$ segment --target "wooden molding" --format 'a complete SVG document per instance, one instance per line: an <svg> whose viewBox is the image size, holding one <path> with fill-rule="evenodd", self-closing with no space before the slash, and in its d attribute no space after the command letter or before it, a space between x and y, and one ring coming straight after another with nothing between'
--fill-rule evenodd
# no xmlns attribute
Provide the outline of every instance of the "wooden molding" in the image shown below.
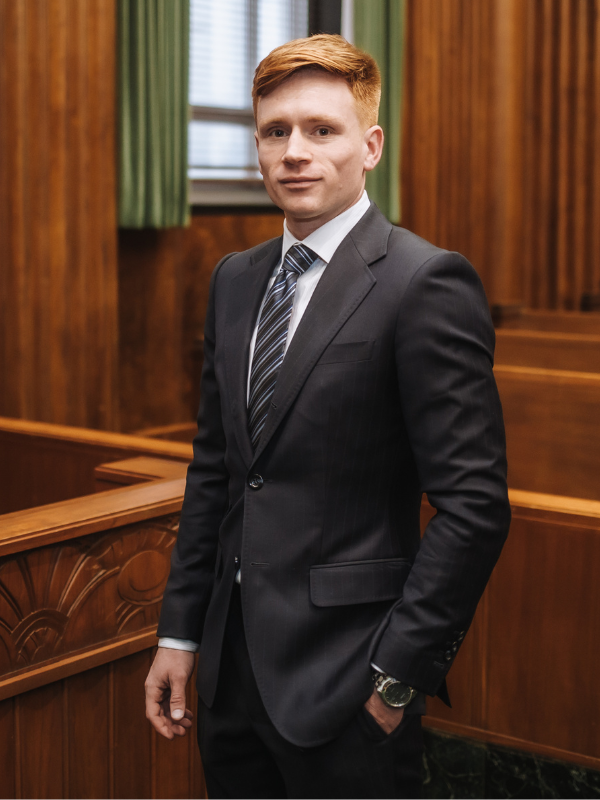
<svg viewBox="0 0 600 800"><path fill-rule="evenodd" d="M153 455L190 462L192 454L191 445L185 443L166 440L160 440L147 437L67 426L0 417L0 436L13 434L22 437L31 437L57 441L61 443L68 442L126 451L138 450Z"/></svg>
<svg viewBox="0 0 600 800"><path fill-rule="evenodd" d="M0 679L0 701L65 678L150 648L157 644L156 627L71 653L66 656L49 660L30 669L23 670Z"/></svg>
<svg viewBox="0 0 600 800"><path fill-rule="evenodd" d="M139 485L130 486L9 514L2 515L2 529L0 533L0 557L68 540L77 537L156 517L180 512L186 480L182 479L161 480Z"/></svg>
<svg viewBox="0 0 600 800"><path fill-rule="evenodd" d="M496 733L487 730L436 718L428 715L423 717L423 725L428 728L442 732L502 746L509 748L538 754L545 757L579 764L600 771L600 759L538 743Z"/></svg>
<svg viewBox="0 0 600 800"><path fill-rule="evenodd" d="M41 548L4 557L0 561L0 685L7 691L20 691L57 679L57 669L73 674L84 662L96 667L103 652L108 660L116 658L115 649L127 654L148 646L148 636L156 630L162 595L169 571L171 553L178 527L179 515L168 515L119 527L62 542L54 542Z"/></svg>

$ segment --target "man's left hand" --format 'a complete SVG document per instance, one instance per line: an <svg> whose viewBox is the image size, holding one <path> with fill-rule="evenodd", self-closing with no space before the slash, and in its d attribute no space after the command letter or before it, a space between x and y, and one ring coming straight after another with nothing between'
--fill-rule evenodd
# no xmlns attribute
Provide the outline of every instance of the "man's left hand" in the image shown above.
<svg viewBox="0 0 600 800"><path fill-rule="evenodd" d="M399 726L403 718L405 708L395 708L388 706L384 703L376 689L375 689L365 704L365 709L375 720L385 733L390 734Z"/></svg>

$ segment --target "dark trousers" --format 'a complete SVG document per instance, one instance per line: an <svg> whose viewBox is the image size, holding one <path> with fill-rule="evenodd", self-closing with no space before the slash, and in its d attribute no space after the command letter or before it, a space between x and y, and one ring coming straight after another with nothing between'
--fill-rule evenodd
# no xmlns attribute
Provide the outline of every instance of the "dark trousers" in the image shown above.
<svg viewBox="0 0 600 800"><path fill-rule="evenodd" d="M421 796L423 747L420 715L405 715L399 727L388 736L363 707L349 726L334 740L314 748L304 748L291 744L280 735L269 720L254 678L244 635L239 587L235 585L228 620L216 698L212 708L208 709L200 701L198 711L198 738L209 798L416 798Z"/></svg>

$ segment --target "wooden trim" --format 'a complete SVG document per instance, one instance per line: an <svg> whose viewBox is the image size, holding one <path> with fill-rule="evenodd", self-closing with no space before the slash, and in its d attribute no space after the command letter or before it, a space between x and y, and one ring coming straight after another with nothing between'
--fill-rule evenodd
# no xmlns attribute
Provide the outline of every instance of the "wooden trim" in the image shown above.
<svg viewBox="0 0 600 800"><path fill-rule="evenodd" d="M545 757L579 764L600 771L600 758L594 757L541 744L482 729L431 717L425 716L422 723L427 728L450 734L490 743L513 749L526 751L530 753L535 753Z"/></svg>
<svg viewBox="0 0 600 800"><path fill-rule="evenodd" d="M600 519L600 501L546 494L513 489L509 489L509 499L512 507L521 516L540 516L534 512L546 512L553 515L559 514L596 519Z"/></svg>
<svg viewBox="0 0 600 800"><path fill-rule="evenodd" d="M594 373L543 368L501 365L496 365L493 371L509 377L512 376L517 377L526 376L527 378L552 379L558 379L570 382L588 384L600 386L600 374Z"/></svg>
<svg viewBox="0 0 600 800"><path fill-rule="evenodd" d="M69 654L54 661L48 661L29 669L14 673L0 680L0 701L84 671L110 662L157 645L156 630L152 628L126 637Z"/></svg>
<svg viewBox="0 0 600 800"><path fill-rule="evenodd" d="M99 465L94 471L95 478L114 483L129 484L144 481L162 479L185 479L187 468L182 462L159 458L141 456Z"/></svg>
<svg viewBox="0 0 600 800"><path fill-rule="evenodd" d="M28 436L78 444L92 445L104 448L121 449L125 451L141 450L149 454L168 457L189 462L192 456L192 449L190 444L165 440L159 440L135 435L114 433L83 428L36 422L0 417L0 437L5 434L13 434L21 436Z"/></svg>
<svg viewBox="0 0 600 800"><path fill-rule="evenodd" d="M185 478L171 480L160 480L117 489L3 515L0 536L0 557L112 528L150 518L178 512L181 507L185 485Z"/></svg>
<svg viewBox="0 0 600 800"><path fill-rule="evenodd" d="M512 338L520 340L526 339L533 340L537 340L560 343L567 341L571 341L575 343L583 343L600 344L600 335L586 333L564 332L556 332L533 330L522 328L501 328L495 331L496 339L510 339Z"/></svg>

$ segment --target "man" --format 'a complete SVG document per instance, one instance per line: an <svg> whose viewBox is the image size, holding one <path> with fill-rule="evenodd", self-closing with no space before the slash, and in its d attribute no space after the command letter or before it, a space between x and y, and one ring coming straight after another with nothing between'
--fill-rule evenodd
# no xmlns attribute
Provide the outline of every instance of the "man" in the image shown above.
<svg viewBox="0 0 600 800"><path fill-rule="evenodd" d="M267 191L285 213L284 237L221 260L212 277L206 325L201 407L180 525L159 626L161 646L147 680L147 715L158 732L170 739L192 726L184 695L198 647L199 741L210 797L412 797L420 794L422 745L420 723L425 694L447 697L444 682L508 532L509 518L502 414L492 371L494 335L481 282L465 258L442 250L389 223L364 194L365 173L375 167L382 153L383 133L376 121L381 85L375 62L339 37L321 35L277 47L256 69L253 92L259 162ZM419 510L423 491L437 511L420 541Z"/></svg>

